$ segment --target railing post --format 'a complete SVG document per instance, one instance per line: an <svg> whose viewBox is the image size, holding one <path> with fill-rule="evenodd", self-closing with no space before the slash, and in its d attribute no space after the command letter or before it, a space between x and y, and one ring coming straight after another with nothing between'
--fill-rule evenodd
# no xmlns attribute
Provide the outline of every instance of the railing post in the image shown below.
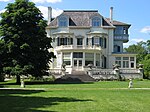
<svg viewBox="0 0 150 112"><path fill-rule="evenodd" d="M92 67L93 69L93 64L88 64L87 66L91 69L89 70L88 71L88 75L93 76L93 71Z"/></svg>
<svg viewBox="0 0 150 112"><path fill-rule="evenodd" d="M21 76L21 86L19 87L25 88L24 77L25 76Z"/></svg>
<svg viewBox="0 0 150 112"><path fill-rule="evenodd" d="M118 77L116 78L120 80L121 79L119 66L120 65L117 64L113 65L114 74Z"/></svg>
<svg viewBox="0 0 150 112"><path fill-rule="evenodd" d="M139 64L138 72L139 72L143 80L144 71L143 67L144 65L143 64Z"/></svg>
<svg viewBox="0 0 150 112"><path fill-rule="evenodd" d="M65 70L66 72L66 65L67 64L63 63L61 69L61 75L65 75L66 74Z"/></svg>

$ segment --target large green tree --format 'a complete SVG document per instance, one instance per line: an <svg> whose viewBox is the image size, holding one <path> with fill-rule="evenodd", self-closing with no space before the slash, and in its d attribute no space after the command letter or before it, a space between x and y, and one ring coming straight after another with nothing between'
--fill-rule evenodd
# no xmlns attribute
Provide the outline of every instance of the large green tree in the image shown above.
<svg viewBox="0 0 150 112"><path fill-rule="evenodd" d="M48 73L47 72L49 65L50 59L54 57L53 53L48 51L48 50L53 47L51 45L52 39L47 37L46 34L45 27L47 26L46 22L43 18L42 14L38 8L37 8L33 2L28 2L28 0L15 0L15 2L13 3L9 3L5 9L7 10L5 12L1 14L0 26L0 31L1 40L3 40L5 44L6 47L7 45L7 54L6 52L7 63L3 68L6 74L7 73L18 76L23 75L31 74L31 75L36 77L41 76Z"/></svg>

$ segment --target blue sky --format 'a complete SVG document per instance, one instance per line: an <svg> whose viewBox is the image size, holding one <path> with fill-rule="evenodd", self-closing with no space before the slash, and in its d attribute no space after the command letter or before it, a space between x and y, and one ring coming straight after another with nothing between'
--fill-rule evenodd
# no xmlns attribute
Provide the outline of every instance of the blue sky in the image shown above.
<svg viewBox="0 0 150 112"><path fill-rule="evenodd" d="M81 9L88 10L92 9L100 11L98 12L105 17L109 17L109 11L110 7L114 7L113 15L113 19L116 20L131 24L130 30L129 31L130 33L129 42L124 45L127 46L140 41L145 41L149 39L150 39L150 16L149 12L150 6L150 0L29 0L33 2L34 2L39 9L44 13L44 17L47 18L47 7L50 6L53 8L53 17L54 17L60 14L62 11L63 10ZM13 2L15 1L13 0L0 0L0 12L3 12L8 3Z"/></svg>

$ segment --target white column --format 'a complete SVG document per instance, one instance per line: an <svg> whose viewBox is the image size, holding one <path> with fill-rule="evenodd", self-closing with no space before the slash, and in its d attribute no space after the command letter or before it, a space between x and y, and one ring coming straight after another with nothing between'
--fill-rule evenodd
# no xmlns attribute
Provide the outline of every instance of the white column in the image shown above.
<svg viewBox="0 0 150 112"><path fill-rule="evenodd" d="M85 52L83 52L83 56L82 67L85 66Z"/></svg>
<svg viewBox="0 0 150 112"><path fill-rule="evenodd" d="M94 66L96 66L96 53L94 53Z"/></svg>
<svg viewBox="0 0 150 112"><path fill-rule="evenodd" d="M102 67L102 60L101 56L102 56L100 52L100 67Z"/></svg>
<svg viewBox="0 0 150 112"><path fill-rule="evenodd" d="M134 58L134 67L136 70L136 55Z"/></svg>
<svg viewBox="0 0 150 112"><path fill-rule="evenodd" d="M70 55L71 61L71 65L73 68L73 52L71 52L71 57Z"/></svg>
<svg viewBox="0 0 150 112"><path fill-rule="evenodd" d="M61 51L61 67L63 63L63 53Z"/></svg>

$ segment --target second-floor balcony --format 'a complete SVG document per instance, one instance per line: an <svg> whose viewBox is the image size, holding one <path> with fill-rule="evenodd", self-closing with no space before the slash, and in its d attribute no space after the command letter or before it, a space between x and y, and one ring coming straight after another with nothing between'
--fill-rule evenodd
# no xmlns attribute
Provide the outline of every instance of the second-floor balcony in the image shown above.
<svg viewBox="0 0 150 112"><path fill-rule="evenodd" d="M90 46L92 45L60 45L62 46L58 46L54 49L58 51L69 50L98 50L98 51L102 50L101 46L94 45Z"/></svg>
<svg viewBox="0 0 150 112"><path fill-rule="evenodd" d="M125 43L129 41L129 35L128 34L124 34L120 35L119 34L115 34L114 36L114 40L123 41Z"/></svg>

